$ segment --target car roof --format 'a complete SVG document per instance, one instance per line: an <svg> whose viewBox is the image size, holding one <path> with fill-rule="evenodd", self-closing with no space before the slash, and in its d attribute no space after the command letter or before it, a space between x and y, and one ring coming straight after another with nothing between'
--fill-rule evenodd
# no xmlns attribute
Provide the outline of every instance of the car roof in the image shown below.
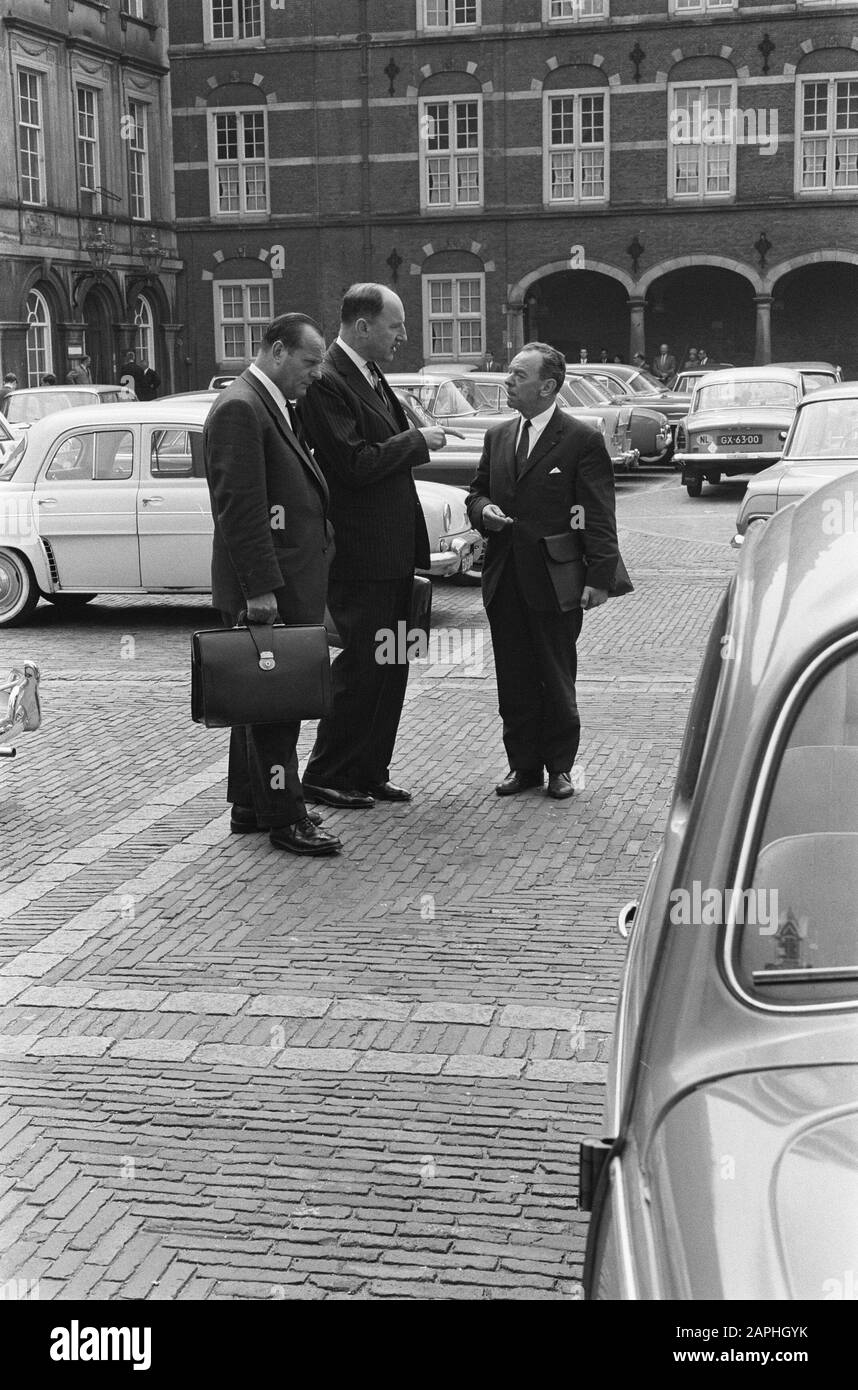
<svg viewBox="0 0 858 1390"><path fill-rule="evenodd" d="M851 381L813 391L804 396L800 404L802 408L809 403L828 400L851 399L858 397L858 381Z"/></svg>
<svg viewBox="0 0 858 1390"><path fill-rule="evenodd" d="M832 363L824 361L799 360L797 361L779 361L770 365L805 371L809 370L822 371L829 371L834 373L838 370Z"/></svg>
<svg viewBox="0 0 858 1390"><path fill-rule="evenodd" d="M801 386L800 371L777 365L764 365L707 372L702 379L703 383L710 377L723 383L723 378L727 376L739 381L776 381Z"/></svg>
<svg viewBox="0 0 858 1390"><path fill-rule="evenodd" d="M53 412L32 423L28 432L28 451L48 446L57 433L64 429L82 430L91 427L131 428L138 424L194 424L203 422L212 402L206 395L205 399L176 399L175 405L169 397L152 402L126 401L115 403L76 408L72 411L61 410Z"/></svg>
<svg viewBox="0 0 858 1390"><path fill-rule="evenodd" d="M43 385L32 387L23 387L15 388L9 395L18 396L23 394L36 395L43 393L57 393L55 392L88 394L101 391L120 391L126 389L119 383L67 383L58 381L54 384Z"/></svg>

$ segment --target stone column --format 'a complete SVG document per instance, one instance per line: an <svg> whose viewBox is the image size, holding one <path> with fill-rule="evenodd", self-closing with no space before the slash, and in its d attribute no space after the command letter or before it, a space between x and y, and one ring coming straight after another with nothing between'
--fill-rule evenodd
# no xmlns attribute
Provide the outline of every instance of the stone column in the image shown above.
<svg viewBox="0 0 858 1390"><path fill-rule="evenodd" d="M505 354L508 363L521 349L524 344L524 304L520 303L509 303L507 307L507 320Z"/></svg>
<svg viewBox="0 0 858 1390"><path fill-rule="evenodd" d="M769 294L756 294L754 298L756 314L755 365L764 365L770 363L772 358L771 337L771 308L773 296Z"/></svg>
<svg viewBox="0 0 858 1390"><path fill-rule="evenodd" d="M628 301L630 318L629 349L628 361L633 362L635 354L639 352L646 358L645 335L645 297L629 295Z"/></svg>

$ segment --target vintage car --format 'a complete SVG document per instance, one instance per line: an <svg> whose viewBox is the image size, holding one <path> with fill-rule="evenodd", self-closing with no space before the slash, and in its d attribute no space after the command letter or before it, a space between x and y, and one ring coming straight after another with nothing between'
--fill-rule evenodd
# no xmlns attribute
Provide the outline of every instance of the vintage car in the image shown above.
<svg viewBox="0 0 858 1390"><path fill-rule="evenodd" d="M429 463L420 468L419 479L446 483L467 489L475 475L482 451L485 430L481 425L477 427L455 427L444 425L446 443L443 449L430 451ZM439 424L423 406L417 394L405 388L395 388L395 392L412 426L419 428L431 427Z"/></svg>
<svg viewBox="0 0 858 1390"><path fill-rule="evenodd" d="M134 402L57 413L33 424L0 463L0 627L28 620L42 595L58 607L78 608L100 593L127 594L209 593L212 521L203 463L202 428L214 395L200 392L146 403ZM467 575L479 564L485 542L467 521L464 490L429 481L416 483L430 535L432 577Z"/></svg>
<svg viewBox="0 0 858 1390"><path fill-rule="evenodd" d="M849 382L831 389L814 391L801 401L796 412L779 461L751 479L738 512L734 545L739 546L750 529L765 523L775 511L802 498L815 489L858 468L858 382Z"/></svg>
<svg viewBox="0 0 858 1390"><path fill-rule="evenodd" d="M858 528L846 523L836 532L825 522L834 510L851 517L852 483L845 477L780 512L740 554L737 571L717 610L690 709L665 834L639 901L623 908L618 924L629 945L617 1011L601 1136L582 1144L580 1206L591 1211L584 1275L584 1296L594 1300L823 1300L853 1297L858 1249L858 767Z"/></svg>
<svg viewBox="0 0 858 1390"><path fill-rule="evenodd" d="M697 382L685 420L678 429L674 462L681 471L681 479L690 497L701 497L704 479L714 485L723 478L758 473L780 458L796 408L805 390L800 372L787 368L760 366L709 373Z"/></svg>
<svg viewBox="0 0 858 1390"><path fill-rule="evenodd" d="M569 364L577 374L596 379L615 402L636 402L654 409L666 416L671 432L671 442L660 457L647 458L645 462L663 464L669 462L672 454L677 426L687 413L688 399L686 395L675 393L648 372L628 364L606 363Z"/></svg>
<svg viewBox="0 0 858 1390"><path fill-rule="evenodd" d="M507 403L506 372L472 372L461 376L447 378L401 373L390 374L387 379L395 389L406 389L418 398L435 422L467 430L475 427L484 433L486 429L509 418L513 412ZM598 430L603 437L616 474L637 468L638 456L630 441L628 414L624 415L614 406L587 402L565 383L558 396L558 404L582 422Z"/></svg>
<svg viewBox="0 0 858 1390"><path fill-rule="evenodd" d="M121 385L69 385L16 388L0 400L0 407L10 425L20 430L28 428L34 422L55 411L90 406L97 404L111 404L129 400L137 400L132 388Z"/></svg>
<svg viewBox="0 0 858 1390"><path fill-rule="evenodd" d="M808 393L815 390L828 388L839 384L841 380L841 368L830 363L822 361L785 361L769 364L798 371L802 377L804 392Z"/></svg>
<svg viewBox="0 0 858 1390"><path fill-rule="evenodd" d="M41 710L39 694L40 670L33 662L25 661L11 669L0 683L0 758L15 758L17 740L21 734L37 731L41 724Z"/></svg>
<svg viewBox="0 0 858 1390"><path fill-rule="evenodd" d="M683 395L689 404L695 386L700 378L712 371L730 369L734 368L734 363L720 363L715 366L708 365L702 368L691 368L680 371L676 376L670 388L672 395L676 396Z"/></svg>
<svg viewBox="0 0 858 1390"><path fill-rule="evenodd" d="M567 367L566 390L578 393L593 408L618 410L628 427L630 442L638 456L640 464L661 465L669 461L673 446L673 437L668 419L662 411L645 403L645 398L612 394L597 377L580 374L575 364Z"/></svg>

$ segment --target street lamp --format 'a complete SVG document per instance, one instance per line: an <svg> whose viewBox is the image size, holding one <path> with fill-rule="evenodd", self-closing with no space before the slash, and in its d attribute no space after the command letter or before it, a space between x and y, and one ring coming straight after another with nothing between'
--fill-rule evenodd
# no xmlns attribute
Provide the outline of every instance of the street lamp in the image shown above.
<svg viewBox="0 0 858 1390"><path fill-rule="evenodd" d="M85 244L85 248L97 278L103 276L110 265L115 247L106 237L102 226L98 225L92 238Z"/></svg>
<svg viewBox="0 0 858 1390"><path fill-rule="evenodd" d="M165 256L165 249L161 246L156 232L152 231L147 242L139 251L146 267L147 279L156 279Z"/></svg>

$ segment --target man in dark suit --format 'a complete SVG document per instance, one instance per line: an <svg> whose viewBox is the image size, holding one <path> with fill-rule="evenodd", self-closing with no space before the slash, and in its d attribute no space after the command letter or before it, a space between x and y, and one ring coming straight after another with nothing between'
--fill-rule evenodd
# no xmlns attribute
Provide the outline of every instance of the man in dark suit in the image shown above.
<svg viewBox="0 0 858 1390"><path fill-rule="evenodd" d="M328 568L334 550L326 481L301 439L291 404L319 374L325 346L317 325L304 314L290 313L276 318L265 331L256 361L219 396L208 414L204 430L204 457L214 520L212 583L214 605L222 610L225 626L233 626L243 611L251 623L321 624L324 620ZM338 853L341 841L318 828L321 817L307 812L299 778L296 752L300 722L232 728L228 778L232 830L239 833L268 829L273 846L308 856Z"/></svg>
<svg viewBox="0 0 858 1390"><path fill-rule="evenodd" d="M429 449L443 447L446 438L441 427L412 428L377 364L391 361L406 338L403 302L385 286L370 283L351 286L342 301L339 337L326 354L320 379L309 388L301 409L303 423L329 485L337 551L331 571L328 604L344 647L332 665L333 709L319 724L316 742L302 779L306 797L314 802L349 808L370 808L376 800L409 801L410 793L390 782L390 768L408 677L408 662L380 663L378 633L397 632L400 621L408 624L414 571L429 566L429 539L411 471L429 459Z"/></svg>
<svg viewBox="0 0 858 1390"><path fill-rule="evenodd" d="M667 343L662 343L653 363L653 374L665 385L676 376L676 358L670 351Z"/></svg>
<svg viewBox="0 0 858 1390"><path fill-rule="evenodd" d="M605 603L619 564L612 463L599 434L556 406L556 395L565 380L565 357L547 344L529 343L513 358L507 379L508 401L519 416L487 430L481 460L467 499L471 523L488 538L483 574L483 596L491 629L504 740L511 772L495 789L503 797L543 784L543 768L548 772L548 795L560 800L573 796L571 772L580 740L580 721L576 702L577 642L584 612ZM550 579L540 540L551 536L562 593L561 603Z"/></svg>

